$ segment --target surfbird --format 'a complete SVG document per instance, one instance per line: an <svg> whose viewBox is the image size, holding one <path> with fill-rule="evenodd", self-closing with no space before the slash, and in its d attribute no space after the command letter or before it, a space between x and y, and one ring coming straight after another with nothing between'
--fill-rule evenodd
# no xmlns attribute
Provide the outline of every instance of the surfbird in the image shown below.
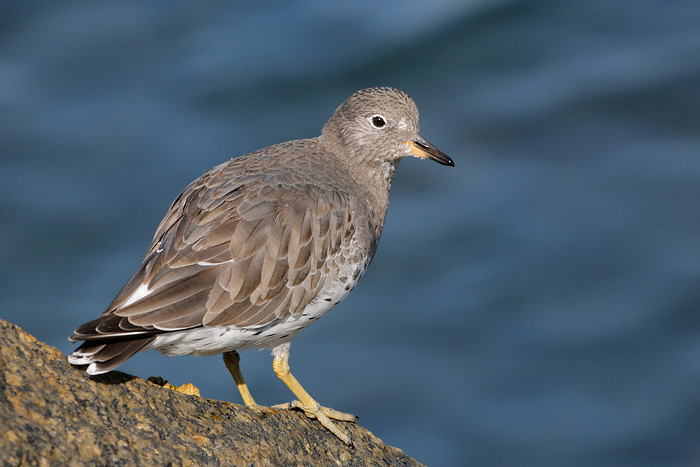
<svg viewBox="0 0 700 467"><path fill-rule="evenodd" d="M408 154L454 167L453 160L426 140L419 132L419 113L413 100L404 92L387 86L358 90L337 108L318 137L281 143L247 154L216 166L186 187L168 209L138 270L99 317L78 327L69 339L84 342L67 358L74 365L86 365L88 375L107 373L141 350L154 349L168 356L189 354L203 356L222 354L246 405L257 408L240 371L238 350L253 348L272 348L274 371L299 399L277 407L301 409L349 445L352 440L331 420L354 421L357 417L320 406L290 373L288 361L291 339L341 302L359 281L377 249L388 206L390 186L400 160Z"/></svg>

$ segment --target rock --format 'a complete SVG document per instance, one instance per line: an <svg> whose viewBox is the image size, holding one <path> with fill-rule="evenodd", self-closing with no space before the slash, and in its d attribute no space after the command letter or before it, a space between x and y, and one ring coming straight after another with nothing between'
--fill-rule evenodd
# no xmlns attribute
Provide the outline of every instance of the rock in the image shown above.
<svg viewBox="0 0 700 467"><path fill-rule="evenodd" d="M338 422L353 438L356 447L349 448L317 422L296 411L272 410L261 415L243 406L183 394L117 371L92 378L67 363L66 358L58 349L43 344L16 326L0 319L0 462L0 466L132 466L289 466L312 465L379 466L417 466L421 465L398 449L388 446L359 425Z"/></svg>

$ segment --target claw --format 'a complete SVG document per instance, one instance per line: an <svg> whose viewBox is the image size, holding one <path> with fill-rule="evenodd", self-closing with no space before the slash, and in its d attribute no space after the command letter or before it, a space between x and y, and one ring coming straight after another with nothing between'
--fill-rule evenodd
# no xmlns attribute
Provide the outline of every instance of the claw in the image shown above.
<svg viewBox="0 0 700 467"><path fill-rule="evenodd" d="M317 418L316 415L317 410L321 410L328 418L335 420L354 423L359 418L352 414L341 412L328 407L319 406L318 409L313 408L306 409L301 402L297 400L294 400L287 403L278 404L270 407L272 408L288 410L297 409L304 411L309 418Z"/></svg>
<svg viewBox="0 0 700 467"><path fill-rule="evenodd" d="M316 419L327 429L349 446L354 446L351 438L340 430L331 420L331 418L341 421L354 422L358 418L354 415L341 412L315 404L315 406L305 407L299 400L294 400L288 403L280 404L271 407L276 408L290 410L297 409L303 411L308 418Z"/></svg>

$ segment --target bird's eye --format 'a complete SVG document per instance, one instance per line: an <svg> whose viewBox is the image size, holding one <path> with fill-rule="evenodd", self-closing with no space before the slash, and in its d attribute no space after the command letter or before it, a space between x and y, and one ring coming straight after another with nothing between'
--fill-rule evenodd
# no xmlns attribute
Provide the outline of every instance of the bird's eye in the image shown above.
<svg viewBox="0 0 700 467"><path fill-rule="evenodd" d="M386 125L386 122L384 118L380 115L375 115L370 118L370 120L371 124L376 128L381 128Z"/></svg>

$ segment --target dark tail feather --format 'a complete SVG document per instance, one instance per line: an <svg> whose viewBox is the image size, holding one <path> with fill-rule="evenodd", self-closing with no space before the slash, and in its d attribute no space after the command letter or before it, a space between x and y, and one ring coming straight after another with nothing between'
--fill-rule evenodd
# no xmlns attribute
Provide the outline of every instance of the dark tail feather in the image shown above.
<svg viewBox="0 0 700 467"><path fill-rule="evenodd" d="M111 371L152 342L156 338L153 336L138 339L122 340L93 340L84 342L81 346L69 355L68 360L71 364L78 365L89 365L86 371L91 375L97 375Z"/></svg>

